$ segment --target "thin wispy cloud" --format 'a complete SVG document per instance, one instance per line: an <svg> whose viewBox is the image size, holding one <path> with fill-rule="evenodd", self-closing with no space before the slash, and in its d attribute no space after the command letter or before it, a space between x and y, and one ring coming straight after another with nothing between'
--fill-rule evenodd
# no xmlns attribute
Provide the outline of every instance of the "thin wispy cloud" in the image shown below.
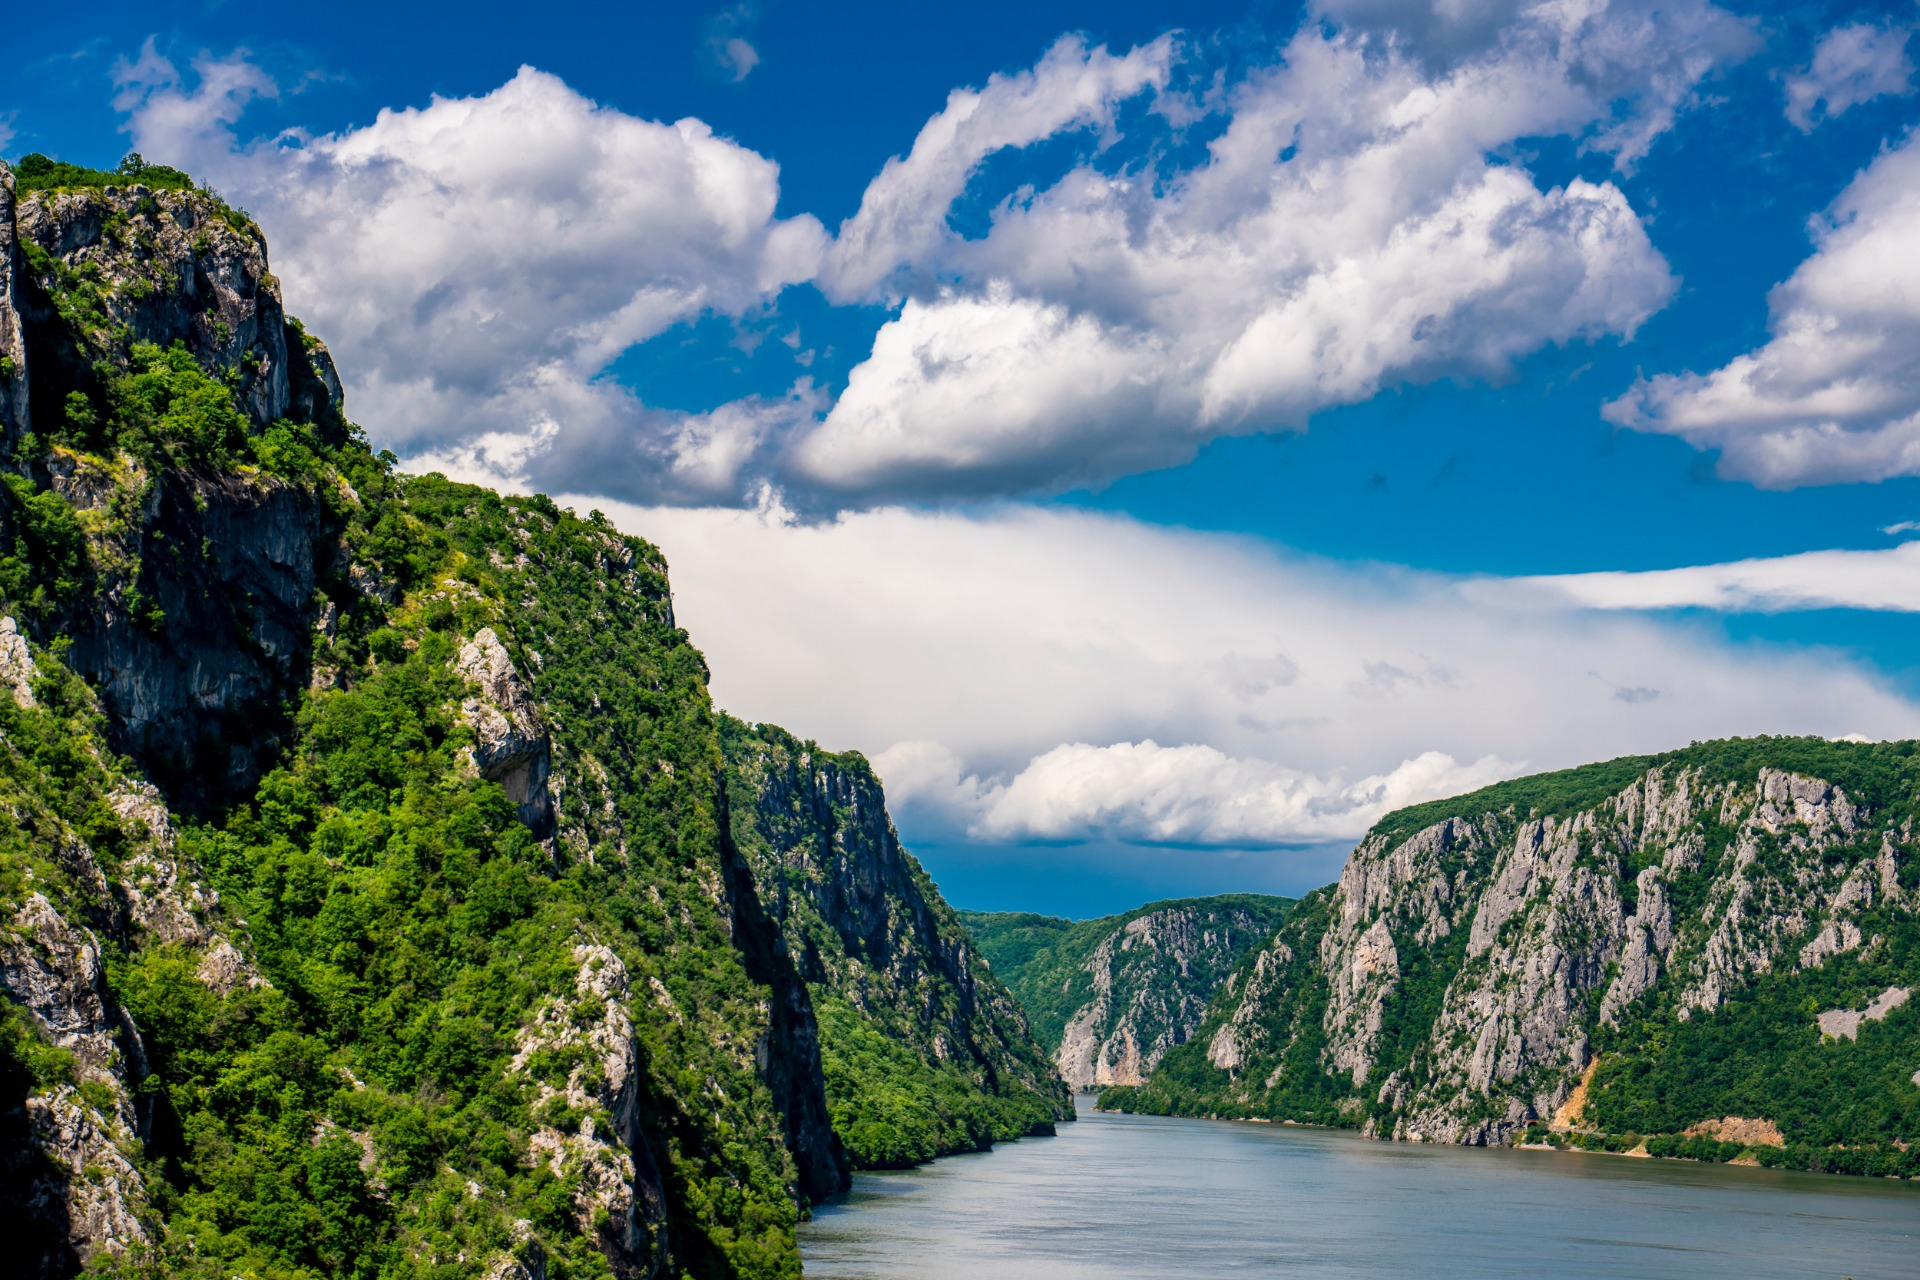
<svg viewBox="0 0 1920 1280"><path fill-rule="evenodd" d="M732 83L744 81L761 62L761 54L748 38L758 17L757 9L749 3L742 3L715 15L705 26L704 54L711 66Z"/></svg>
<svg viewBox="0 0 1920 1280"><path fill-rule="evenodd" d="M1836 28L1819 39L1808 67L1784 80L1787 119L1797 128L1809 133L1820 121L1837 117L1851 108L1885 95L1911 94L1914 66L1906 51L1912 27L1855 23Z"/></svg>
<svg viewBox="0 0 1920 1280"><path fill-rule="evenodd" d="M1635 572L1613 571L1484 580L1464 588L1472 598L1514 605L1536 600L1557 607L1636 611L1698 608L1726 612L1779 612L1838 608L1920 613L1920 539L1879 551L1830 550L1717 564ZM1889 527L1888 534L1918 527L1910 523Z"/></svg>

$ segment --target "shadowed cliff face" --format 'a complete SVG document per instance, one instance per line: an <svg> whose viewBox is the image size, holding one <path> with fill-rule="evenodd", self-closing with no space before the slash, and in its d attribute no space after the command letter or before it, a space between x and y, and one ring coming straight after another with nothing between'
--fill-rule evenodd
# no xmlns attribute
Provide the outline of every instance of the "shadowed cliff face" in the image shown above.
<svg viewBox="0 0 1920 1280"><path fill-rule="evenodd" d="M1393 814L1353 852L1338 884L1309 897L1273 940L1232 975L1190 1045L1169 1058L1143 1089L1115 1091L1113 1105L1344 1123L1383 1136L1471 1144L1509 1143L1535 1125L1681 1135L1707 1130L1786 1132L1786 1143L1864 1145L1920 1137L1920 1096L1905 1061L1920 1065L1920 1028L1891 1007L1872 1050L1826 1052L1814 1008L1859 1008L1920 976L1914 837L1920 778L1910 745L1766 739L1701 745L1654 762L1625 762L1505 784L1480 797L1425 806L1416 822ZM1787 1073L1821 1081L1837 1110L1856 1088L1867 1102L1841 1132L1802 1115L1793 1090L1771 1084Z"/></svg>
<svg viewBox="0 0 1920 1280"><path fill-rule="evenodd" d="M835 1125L858 1161L869 1166L900 1165L1042 1131L1072 1116L1070 1100L1035 1041L1017 1002L991 975L957 918L897 839L879 782L862 756L826 752L775 727L724 719L722 729L735 834L756 888L820 1011L822 1046Z"/></svg>
<svg viewBox="0 0 1920 1280"><path fill-rule="evenodd" d="M22 314L25 304L23 265L14 234L15 186L11 172L0 172L0 454L11 457L20 439L29 430L29 393L25 328Z"/></svg>
<svg viewBox="0 0 1920 1280"><path fill-rule="evenodd" d="M240 410L259 428L289 416L295 382L331 378L331 359L307 350L297 334L292 337L259 230L206 194L151 190L131 185L103 190L31 191L17 200L13 222L23 261L27 352L38 387L30 416L36 432L50 439L64 427L70 393L99 396L108 391L96 361L134 343L183 344L205 368L228 381ZM61 295L63 282L78 280L88 287L81 305Z"/></svg>
<svg viewBox="0 0 1920 1280"><path fill-rule="evenodd" d="M704 662L676 623L658 549L550 504L391 472L340 414L339 383L324 349L284 316L256 228L208 194L134 188L25 193L0 172L0 638L0 1221L28 1273L57 1276L148 1248L160 1267L355 1276L405 1259L493 1276L791 1276L799 1267L793 1229L809 1201L845 1190L848 1162L831 1124L811 998L731 832L726 779Z"/></svg>
<svg viewBox="0 0 1920 1280"><path fill-rule="evenodd" d="M14 349L15 379L0 378L0 422L11 454L31 433L39 447L17 464L86 514L92 578L41 625L73 640L70 662L99 687L114 727L113 746L138 758L178 802L200 810L247 790L287 733L286 713L307 680L316 589L336 564L340 526L308 486L216 467L173 468L99 448L100 423L123 409L140 344L179 349L227 388L249 431L260 433L291 417L337 442L344 430L337 379L324 346L311 342L286 318L258 231L206 194L129 187L100 190L26 192L0 221L0 259L12 277L14 308L0 307L0 357Z"/></svg>

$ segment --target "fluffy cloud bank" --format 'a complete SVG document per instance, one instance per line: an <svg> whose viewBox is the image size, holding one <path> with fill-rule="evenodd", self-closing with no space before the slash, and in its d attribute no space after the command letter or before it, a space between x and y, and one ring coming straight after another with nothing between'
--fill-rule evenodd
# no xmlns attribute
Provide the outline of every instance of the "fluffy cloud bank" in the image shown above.
<svg viewBox="0 0 1920 1280"><path fill-rule="evenodd" d="M1489 599L1485 583L1291 557L1249 540L1164 529L1120 518L1016 507L973 516L879 508L821 524L792 524L779 513L603 505L619 525L660 543L672 566L678 615L712 662L719 704L876 757L911 838L961 834L988 841L1107 839L1247 847L1353 836L1388 807L1468 789L1497 776L1682 745L1693 738L1771 732L1904 736L1920 730L1920 710L1865 668L1829 656L1730 644L1712 627L1666 622L1538 594Z"/></svg>
<svg viewBox="0 0 1920 1280"><path fill-rule="evenodd" d="M1513 765L1490 756L1465 767L1441 752L1427 752L1387 772L1348 784L1255 759L1234 758L1206 745L1162 746L1151 740L1100 747L1085 743L1063 744L1035 758L1008 781L965 774L961 759L935 742L896 743L874 759L896 805L929 812L974 838L994 841L1115 842L1253 847L1352 837L1386 813L1407 804L1468 791L1518 772Z"/></svg>
<svg viewBox="0 0 1920 1280"><path fill-rule="evenodd" d="M491 93L384 112L362 129L248 140L239 128L248 103L279 87L245 58L201 58L187 75L150 45L120 71L122 108L144 153L209 176L263 220L293 307L337 344L357 413L379 440L419 463L501 483L607 492L644 502L743 503L770 484L815 509L930 497L1051 491L1179 461L1218 435L1303 426L1314 413L1403 381L1503 376L1515 359L1545 345L1631 334L1675 286L1626 197L1609 181L1543 187L1511 155L1517 139L1564 134L1629 166L1687 103L1702 77L1750 43L1749 27L1703 0L1501 3L1467 24L1417 6L1342 1L1314 14L1265 64L1229 80L1169 37L1121 53L1062 39L1031 69L954 92L905 153L887 163L834 237L811 216L778 217L778 166L691 119L669 124L627 117L530 68ZM788 392L689 415L646 405L611 374L621 354L699 316L751 317L804 281L836 300L898 306L836 402L799 376ZM1098 144L1063 174L1005 192L981 186L994 157L1077 135ZM991 209L986 231L969 239L953 225L960 202ZM1203 128L1213 141L1189 152L1182 139Z"/></svg>
<svg viewBox="0 0 1920 1280"><path fill-rule="evenodd" d="M1436 30L1415 5L1336 5L1293 37L1276 62L1223 93L1224 129L1190 170L1077 168L1046 189L1015 194L997 207L985 236L964 238L947 217L969 176L994 149L1022 146L1050 130L1110 128L1118 100L1152 91L1163 116L1202 110L1169 90L1165 44L1116 57L1064 41L1032 72L956 96L925 126L906 160L891 163L838 234L824 280L839 297L907 297L823 422L794 444L788 473L845 500L1057 489L1185 460L1208 438L1304 424L1316 410L1366 399L1391 382L1504 375L1515 358L1549 344L1629 334L1669 298L1675 283L1619 188L1582 180L1543 190L1523 167L1492 158L1522 137L1566 133L1629 164L1640 156L1713 66L1749 47L1748 28L1707 3L1653 6L1628 3L1506 5L1488 30Z"/></svg>
<svg viewBox="0 0 1920 1280"><path fill-rule="evenodd" d="M1768 487L1870 481L1920 474L1920 134L1877 157L1812 225L1816 252L1769 295L1771 340L1708 374L1662 375L1642 382L1605 409L1609 419L1634 429L1678 435L1701 449L1719 449L1721 473Z"/></svg>

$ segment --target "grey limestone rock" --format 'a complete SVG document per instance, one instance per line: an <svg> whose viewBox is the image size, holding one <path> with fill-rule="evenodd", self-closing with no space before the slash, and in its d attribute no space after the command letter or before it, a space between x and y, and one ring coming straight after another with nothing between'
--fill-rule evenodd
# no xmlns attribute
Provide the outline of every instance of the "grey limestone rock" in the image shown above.
<svg viewBox="0 0 1920 1280"><path fill-rule="evenodd" d="M16 703L24 709L37 705L31 683L39 674L26 639L21 635L13 617L0 617L0 683L10 691Z"/></svg>
<svg viewBox="0 0 1920 1280"><path fill-rule="evenodd" d="M140 1126L133 1099L144 1059L137 1030L108 997L99 943L93 933L66 920L43 894L32 893L14 915L0 941L0 988L20 1005L49 1042L71 1054L80 1083L94 1087L88 1093L69 1083L30 1095L25 1102L26 1133L43 1172L29 1179L24 1195L38 1217L60 1225L74 1254L83 1264L103 1254L117 1254L148 1238L139 1217L147 1199L143 1179L125 1155Z"/></svg>
<svg viewBox="0 0 1920 1280"><path fill-rule="evenodd" d="M1889 987L1862 1010L1832 1010L1820 1012L1816 1021L1822 1035L1839 1039L1856 1040L1862 1023L1882 1020L1894 1010L1907 1003L1911 993L1908 988Z"/></svg>
<svg viewBox="0 0 1920 1280"><path fill-rule="evenodd" d="M1055 1055L1063 1080L1078 1091L1142 1083L1169 1049L1188 1040L1204 1015L1220 971L1228 969L1250 942L1265 932L1246 910L1213 905L1179 904L1134 917L1101 941L1085 964L1092 980L1093 999L1068 1022ZM1218 1065L1233 1066L1232 1032L1222 1027Z"/></svg>
<svg viewBox="0 0 1920 1280"><path fill-rule="evenodd" d="M269 273L265 245L255 229L231 223L215 198L195 191L152 191L133 187L35 192L17 202L14 219L17 237L72 269L98 272L104 306L112 322L126 326L133 342L184 343L206 368L235 379L238 401L255 423L263 427L288 414L291 396L287 324L277 281ZM62 360L72 355L49 346L45 356ZM55 406L35 404L35 414L51 412Z"/></svg>
<svg viewBox="0 0 1920 1280"><path fill-rule="evenodd" d="M457 653L455 668L476 686L477 692L462 702L461 714L476 736L472 760L481 777L499 782L516 805L522 820L540 838L552 836L555 822L554 804L548 785L551 774L551 745L532 694L520 677L506 649L492 628L483 628Z"/></svg>
<svg viewBox="0 0 1920 1280"><path fill-rule="evenodd" d="M21 275L23 266L14 229L15 184L12 173L0 164L0 456L10 456L29 427L29 385L24 323L22 317Z"/></svg>
<svg viewBox="0 0 1920 1280"><path fill-rule="evenodd" d="M1825 780L1764 768L1744 782L1710 781L1693 767L1655 767L1609 798L1558 817L1462 812L1414 832L1369 836L1356 848L1331 894L1311 973L1287 968L1287 930L1236 975L1240 985L1215 1006L1206 1055L1249 1097L1275 1083L1288 1041L1270 1042L1271 1011L1303 981L1325 984L1322 1067L1389 1112L1375 1131L1403 1138L1460 1143L1500 1143L1564 1105L1592 1058L1591 1036L1660 992L1684 1014L1715 1008L1731 993L1782 968L1817 966L1836 954L1871 945L1859 920L1875 904L1899 902L1901 861L1913 854L1910 828L1877 828L1852 797ZM1385 1011L1400 999L1410 957L1444 965L1438 1011L1410 1059L1381 1081ZM1845 1035L1899 1004L1907 992L1895 988L1865 1011L1831 1010L1819 1019L1826 1034ZM1676 908L1676 885L1685 885L1686 913Z"/></svg>
<svg viewBox="0 0 1920 1280"><path fill-rule="evenodd" d="M317 563L332 551L333 533L314 494L264 475L175 471L151 478L130 456L95 457L57 448L14 465L92 516L87 525L99 586L87 599L67 601L54 628L73 638L67 662L101 691L114 748L134 756L179 802L215 801L245 787L263 767L281 731L280 709L306 682ZM128 187L30 192L15 199L12 174L0 166L0 441L6 454L30 426L42 440L60 439L70 396L99 399L108 376L129 366L135 343L183 346L207 372L234 386L237 403L257 429L291 414L330 432L344 431L338 380L324 346L310 341L286 318L258 231L207 193ZM55 297L78 276L112 328L88 327L63 312Z"/></svg>
<svg viewBox="0 0 1920 1280"><path fill-rule="evenodd" d="M572 992L548 998L521 1032L512 1071L528 1073L532 1056L540 1050L575 1049L581 1058L562 1081L537 1080L535 1114L553 1098L587 1114L573 1133L544 1125L531 1136L528 1156L570 1184L572 1208L581 1233L595 1240L617 1276L624 1280L661 1275L667 1259L667 1226L664 1188L642 1122L638 1089L640 1073L633 1024L625 1008L632 992L627 968L614 951L602 945L582 942L573 952L580 964Z"/></svg>

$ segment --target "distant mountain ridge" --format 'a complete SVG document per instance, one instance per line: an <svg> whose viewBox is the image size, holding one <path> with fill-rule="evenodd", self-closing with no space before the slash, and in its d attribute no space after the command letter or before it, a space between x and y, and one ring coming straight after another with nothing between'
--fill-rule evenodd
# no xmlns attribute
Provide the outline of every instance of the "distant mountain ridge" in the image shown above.
<svg viewBox="0 0 1920 1280"><path fill-rule="evenodd" d="M1920 1010L1906 996L1920 985L1920 755L1914 742L1858 744L1800 737L1722 741L1519 780L1386 816L1352 853L1338 883L1306 896L1271 941L1241 961L1188 1043L1169 1052L1145 1085L1106 1090L1100 1105L1124 1110L1291 1120L1351 1127L1382 1137L1478 1144L1542 1141L1843 1171L1920 1176Z"/></svg>
<svg viewBox="0 0 1920 1280"><path fill-rule="evenodd" d="M1293 900L1246 893L1156 902L1113 916L1079 922L1028 913L960 912L960 916L999 977L1024 1003L1040 1043L1051 1052L1062 1078L1076 1090L1141 1082L1168 1050L1184 1042L1199 1023L1218 984L1228 976L1245 953L1263 944L1285 916Z"/></svg>

